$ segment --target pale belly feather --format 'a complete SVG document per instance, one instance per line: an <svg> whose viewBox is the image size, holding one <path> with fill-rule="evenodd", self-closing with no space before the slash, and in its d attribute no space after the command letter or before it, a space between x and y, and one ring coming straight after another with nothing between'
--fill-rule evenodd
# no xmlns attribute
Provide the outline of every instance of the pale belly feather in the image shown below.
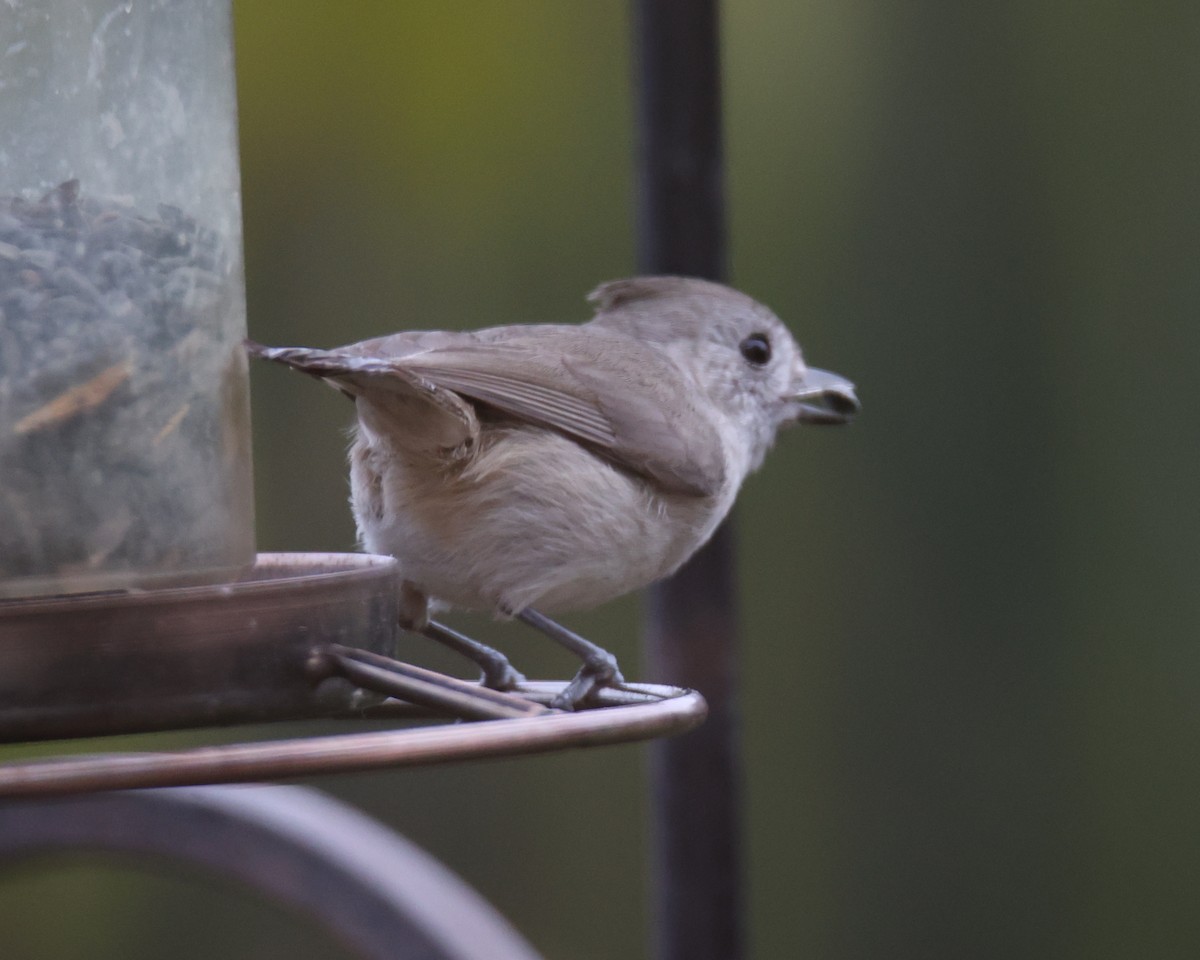
<svg viewBox="0 0 1200 960"><path fill-rule="evenodd" d="M536 428L518 427L486 430L477 453L468 461L452 464L390 451L360 435L351 451L352 503L364 549L397 557L403 578L426 595L457 607L515 613L530 605L549 613L586 608L628 593L672 572L707 539L730 505L735 491L718 498L655 495L645 481L604 461L562 435Z"/></svg>

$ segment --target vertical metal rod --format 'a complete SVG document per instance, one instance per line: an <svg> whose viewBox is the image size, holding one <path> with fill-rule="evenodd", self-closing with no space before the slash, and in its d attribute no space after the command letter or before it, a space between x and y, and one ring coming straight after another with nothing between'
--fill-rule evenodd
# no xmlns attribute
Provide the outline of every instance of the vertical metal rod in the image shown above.
<svg viewBox="0 0 1200 960"><path fill-rule="evenodd" d="M709 544L669 581L651 588L646 623L648 676L698 689L709 702L710 718L698 731L653 745L651 759L655 872L654 937L657 960L738 960L744 953L742 921L741 780L738 736L736 610L732 529L726 522ZM638 164L638 266L641 273L672 273L722 280L726 270L717 1L713 0L634 0L639 138Z"/></svg>

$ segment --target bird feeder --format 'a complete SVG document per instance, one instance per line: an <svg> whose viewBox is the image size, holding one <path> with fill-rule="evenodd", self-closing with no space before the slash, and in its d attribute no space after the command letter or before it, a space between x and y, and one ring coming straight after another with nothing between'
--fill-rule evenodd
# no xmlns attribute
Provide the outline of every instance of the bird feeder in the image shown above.
<svg viewBox="0 0 1200 960"><path fill-rule="evenodd" d="M663 686L606 691L600 703L634 708L598 719L548 709L563 684L527 684L507 694L398 662L397 574L393 558L340 554L254 554L239 174L230 0L74 0L70 4L9 0L0 4L0 561L0 743L383 711L383 716L505 720L499 731L479 725L209 748L193 752L0 765L0 796L245 779L534 751L676 733L703 719L702 698Z"/></svg>
<svg viewBox="0 0 1200 960"><path fill-rule="evenodd" d="M0 598L224 581L235 577L254 561L242 248L236 111L229 0L156 0L145 2L13 0L0 6L0 494Z"/></svg>
<svg viewBox="0 0 1200 960"><path fill-rule="evenodd" d="M410 857L393 870L410 881L380 913L380 839L373 833L346 857L361 829L317 811L340 844L298 842L316 835L285 795L247 809L243 794L119 794L74 808L42 804L43 797L125 788L219 783L524 754L682 733L703 721L707 707L697 692L633 683L599 691L592 705L615 708L566 713L552 708L566 684L525 682L503 693L397 661L398 575L391 557L336 554L254 554L238 151L229 0L8 0L0 5L0 742L45 740L308 717L475 721L202 747L9 761L0 765L0 858L37 849L147 849L220 866L255 886L293 896L296 876L326 880L338 895L327 919L356 927L369 914L380 956L390 956L430 910L407 911L415 895L453 909L444 878L425 879ZM512 939L500 930L469 956L527 956L494 948ZM144 820L169 796L162 827L146 832ZM465 916L474 942L487 930L473 906ZM367 882L360 890L347 884L360 866Z"/></svg>

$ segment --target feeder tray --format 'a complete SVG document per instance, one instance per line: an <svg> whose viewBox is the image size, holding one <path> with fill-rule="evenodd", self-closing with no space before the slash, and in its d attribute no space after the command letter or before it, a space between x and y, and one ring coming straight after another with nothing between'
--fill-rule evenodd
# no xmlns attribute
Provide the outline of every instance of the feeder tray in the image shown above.
<svg viewBox="0 0 1200 960"><path fill-rule="evenodd" d="M147 753L72 757L0 765L0 796L39 795L102 789L257 780L381 766L400 766L526 753L647 738L687 730L701 722L707 709L699 694L671 687L643 684L599 692L598 709L567 713L548 707L565 683L524 683L512 692L500 692L395 660L398 632L395 560L369 554L260 554L248 574L230 584L0 602L0 741L22 742L324 717L481 721Z"/></svg>

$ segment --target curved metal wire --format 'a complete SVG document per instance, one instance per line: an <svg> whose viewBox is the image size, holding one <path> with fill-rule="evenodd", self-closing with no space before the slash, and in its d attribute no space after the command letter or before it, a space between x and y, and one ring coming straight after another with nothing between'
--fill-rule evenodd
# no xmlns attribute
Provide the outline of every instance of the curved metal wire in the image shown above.
<svg viewBox="0 0 1200 960"><path fill-rule="evenodd" d="M539 955L488 903L443 865L406 839L340 802L305 788L258 785L251 787L210 786L169 790L127 791L44 800L13 800L0 805L0 864L49 853L97 852L153 858L169 865L190 864L220 878L239 881L245 888L298 912L365 960L418 957L430 960L539 960Z"/></svg>
<svg viewBox="0 0 1200 960"><path fill-rule="evenodd" d="M0 764L0 797L41 797L102 790L270 780L385 767L401 767L538 753L554 750L617 743L681 733L698 725L708 712L703 698L695 692L665 686L629 684L627 689L601 691L600 700L606 708L574 712L549 712L542 715L406 729L339 734L298 739L230 744L160 752L77 756ZM519 692L542 701L549 701L565 687L563 683L531 683L522 685ZM384 704L367 715L414 715L412 704Z"/></svg>

